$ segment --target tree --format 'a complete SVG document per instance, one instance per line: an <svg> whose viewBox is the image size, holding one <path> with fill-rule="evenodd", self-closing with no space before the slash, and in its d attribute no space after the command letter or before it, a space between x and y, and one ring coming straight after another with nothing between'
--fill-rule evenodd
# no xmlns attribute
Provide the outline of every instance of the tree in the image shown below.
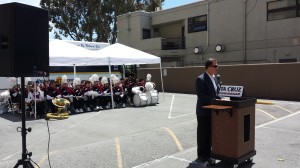
<svg viewBox="0 0 300 168"><path fill-rule="evenodd" d="M49 10L49 22L53 23L50 25L50 31L55 27L58 31L54 31L55 38L59 39L63 38L60 36L69 37L74 40L79 41L84 40L89 41L106 42L109 40L113 43L115 43L117 38L117 16L119 15L138 10L145 10L149 12L154 11L156 7L160 5L157 0L40 0L40 6L45 9Z"/></svg>

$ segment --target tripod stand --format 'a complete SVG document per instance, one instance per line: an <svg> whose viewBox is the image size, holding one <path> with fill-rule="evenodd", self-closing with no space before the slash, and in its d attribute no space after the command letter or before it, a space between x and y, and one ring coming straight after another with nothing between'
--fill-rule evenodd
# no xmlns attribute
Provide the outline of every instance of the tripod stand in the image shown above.
<svg viewBox="0 0 300 168"><path fill-rule="evenodd" d="M14 168L18 168L21 165L23 165L23 168L34 168L34 166L32 165L30 157L31 157L32 153L27 151L26 146L26 137L27 131L30 132L31 132L31 128L26 129L25 112L25 81L24 77L21 77L21 104L22 118L21 116L22 124L21 130L22 140L22 159L19 159ZM20 132L19 129L20 128L19 126L17 130Z"/></svg>

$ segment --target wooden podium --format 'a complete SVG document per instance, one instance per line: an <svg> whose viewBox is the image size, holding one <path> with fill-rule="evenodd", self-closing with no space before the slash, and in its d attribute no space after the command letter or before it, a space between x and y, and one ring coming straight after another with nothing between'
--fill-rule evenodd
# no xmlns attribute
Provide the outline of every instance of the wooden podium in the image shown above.
<svg viewBox="0 0 300 168"><path fill-rule="evenodd" d="M212 122L212 148L211 155L213 159L216 159L231 163L236 167L241 163L245 161L252 162L252 158L256 153L255 148L255 108L256 98L236 98L232 97L230 100L215 100L213 104L208 106L203 106L203 108L210 109L212 110L211 116Z"/></svg>

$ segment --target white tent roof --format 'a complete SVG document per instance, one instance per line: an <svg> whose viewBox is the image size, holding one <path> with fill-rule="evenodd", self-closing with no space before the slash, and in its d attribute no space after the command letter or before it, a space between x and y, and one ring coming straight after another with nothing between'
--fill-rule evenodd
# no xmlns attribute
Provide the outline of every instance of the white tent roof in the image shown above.
<svg viewBox="0 0 300 168"><path fill-rule="evenodd" d="M155 56L145 52L135 49L119 43L114 43L116 44L111 45L100 50L96 51L96 55L102 58L106 58L108 62L109 63L105 65L111 64L109 65L121 65L126 64L124 65L137 64L157 64L161 63L161 61L160 57Z"/></svg>
<svg viewBox="0 0 300 168"><path fill-rule="evenodd" d="M124 65L139 64L159 64L161 60L160 57L155 56L147 53L127 46L119 43L114 44L97 51L91 51L67 42L62 40L49 40L49 52L50 66L72 66L75 64L76 66L107 65L121 65L126 64Z"/></svg>
<svg viewBox="0 0 300 168"><path fill-rule="evenodd" d="M98 65L95 63L99 63L103 62L99 65L107 65L107 63L103 63L105 60L100 57L95 55L95 52L86 49L67 42L66 41L58 40L50 40L49 43L49 56L50 66L72 66L75 64L76 66L91 65Z"/></svg>

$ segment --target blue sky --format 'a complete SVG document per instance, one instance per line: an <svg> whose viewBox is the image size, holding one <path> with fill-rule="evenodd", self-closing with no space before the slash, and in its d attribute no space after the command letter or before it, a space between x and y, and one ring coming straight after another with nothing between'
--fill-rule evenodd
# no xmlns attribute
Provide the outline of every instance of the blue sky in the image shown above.
<svg viewBox="0 0 300 168"><path fill-rule="evenodd" d="M167 9L183 5L199 1L200 0L165 0L164 4L163 5L163 9Z"/></svg>
<svg viewBox="0 0 300 168"><path fill-rule="evenodd" d="M183 5L199 1L200 0L165 0L165 1L162 8L165 9L167 9ZM40 0L0 0L0 4L12 2L17 2L30 5L39 7L39 4ZM53 39L54 38L54 34L52 33L50 33L49 36L50 39Z"/></svg>
<svg viewBox="0 0 300 168"><path fill-rule="evenodd" d="M167 9L182 5L187 4L198 1L200 0L165 0L164 4L163 5L163 9ZM35 6L39 6L39 4L40 0L0 0L0 4L12 2L18 2L26 4Z"/></svg>

